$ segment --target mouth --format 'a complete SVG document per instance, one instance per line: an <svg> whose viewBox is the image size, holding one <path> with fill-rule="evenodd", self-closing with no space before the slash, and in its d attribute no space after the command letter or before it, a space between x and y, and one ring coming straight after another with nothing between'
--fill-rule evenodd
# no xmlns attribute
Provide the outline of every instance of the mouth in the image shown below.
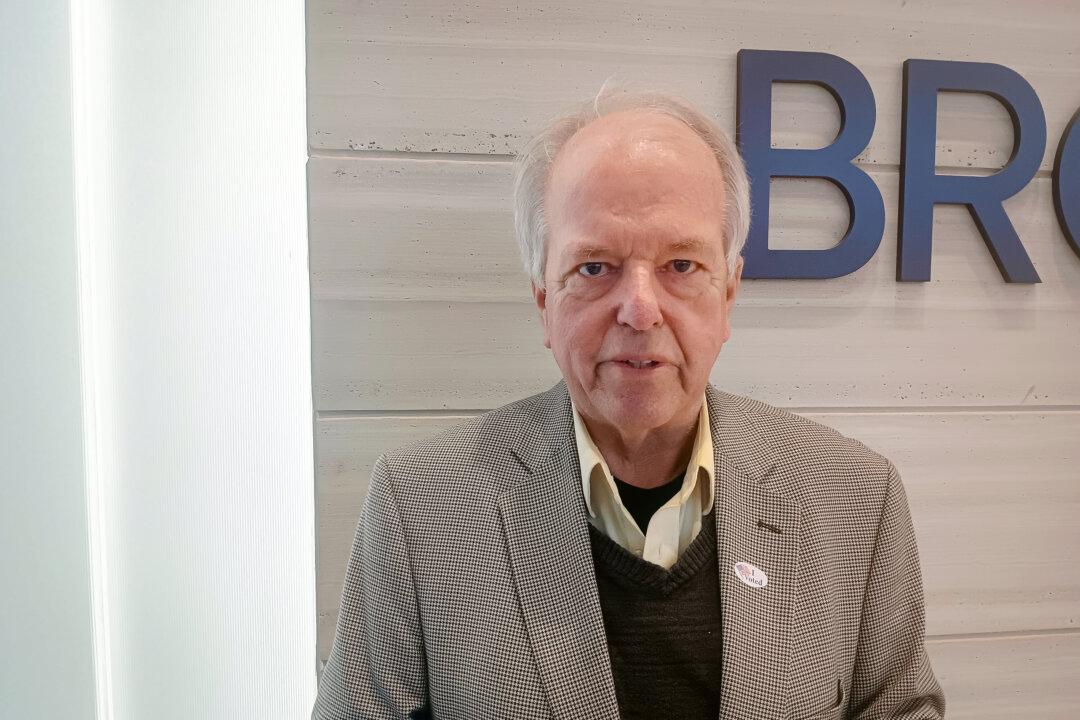
<svg viewBox="0 0 1080 720"><path fill-rule="evenodd" d="M614 365L629 369L640 370L644 370L655 369L665 364L663 362L654 360L615 360L617 361L612 361Z"/></svg>

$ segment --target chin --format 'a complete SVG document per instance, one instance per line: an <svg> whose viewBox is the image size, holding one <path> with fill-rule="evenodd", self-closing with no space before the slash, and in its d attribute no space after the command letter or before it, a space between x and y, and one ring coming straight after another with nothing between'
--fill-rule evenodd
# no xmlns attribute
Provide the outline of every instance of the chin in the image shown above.
<svg viewBox="0 0 1080 720"><path fill-rule="evenodd" d="M676 398L669 395L658 397L655 391L640 394L628 393L613 394L605 393L593 402L610 423L623 428L636 427L650 428L665 425L676 412Z"/></svg>

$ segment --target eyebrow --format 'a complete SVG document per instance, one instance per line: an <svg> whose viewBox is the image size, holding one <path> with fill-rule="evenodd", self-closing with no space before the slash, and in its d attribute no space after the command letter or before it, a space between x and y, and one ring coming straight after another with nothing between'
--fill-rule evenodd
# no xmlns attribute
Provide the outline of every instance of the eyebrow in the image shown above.
<svg viewBox="0 0 1080 720"><path fill-rule="evenodd" d="M688 236L667 244L664 249L668 253L688 250L703 253L709 245L709 241L697 236ZM585 261L596 255L604 253L605 249L589 244L583 244L569 251L567 257L573 261Z"/></svg>

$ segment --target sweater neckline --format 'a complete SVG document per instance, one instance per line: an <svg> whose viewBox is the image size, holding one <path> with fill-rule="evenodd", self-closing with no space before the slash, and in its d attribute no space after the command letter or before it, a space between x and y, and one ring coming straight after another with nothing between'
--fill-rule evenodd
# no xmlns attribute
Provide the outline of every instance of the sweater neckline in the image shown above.
<svg viewBox="0 0 1080 720"><path fill-rule="evenodd" d="M595 564L604 566L610 576L629 585L649 589L666 596L688 581L709 561L716 558L715 509L702 517L702 527L696 536L680 555L669 570L637 556L613 540L592 524L588 523Z"/></svg>

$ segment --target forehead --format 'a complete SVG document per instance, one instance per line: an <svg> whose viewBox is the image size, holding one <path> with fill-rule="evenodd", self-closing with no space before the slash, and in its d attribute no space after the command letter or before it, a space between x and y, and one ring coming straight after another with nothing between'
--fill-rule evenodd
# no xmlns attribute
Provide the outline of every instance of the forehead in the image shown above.
<svg viewBox="0 0 1080 720"><path fill-rule="evenodd" d="M552 162L545 191L545 205L553 253L570 238L588 237L592 242L622 238L630 240L641 237L654 238L665 243L686 238L711 239L722 245L724 179L712 150L700 136L678 119L659 113L647 111L625 111L601 117L585 126L568 140Z"/></svg>

